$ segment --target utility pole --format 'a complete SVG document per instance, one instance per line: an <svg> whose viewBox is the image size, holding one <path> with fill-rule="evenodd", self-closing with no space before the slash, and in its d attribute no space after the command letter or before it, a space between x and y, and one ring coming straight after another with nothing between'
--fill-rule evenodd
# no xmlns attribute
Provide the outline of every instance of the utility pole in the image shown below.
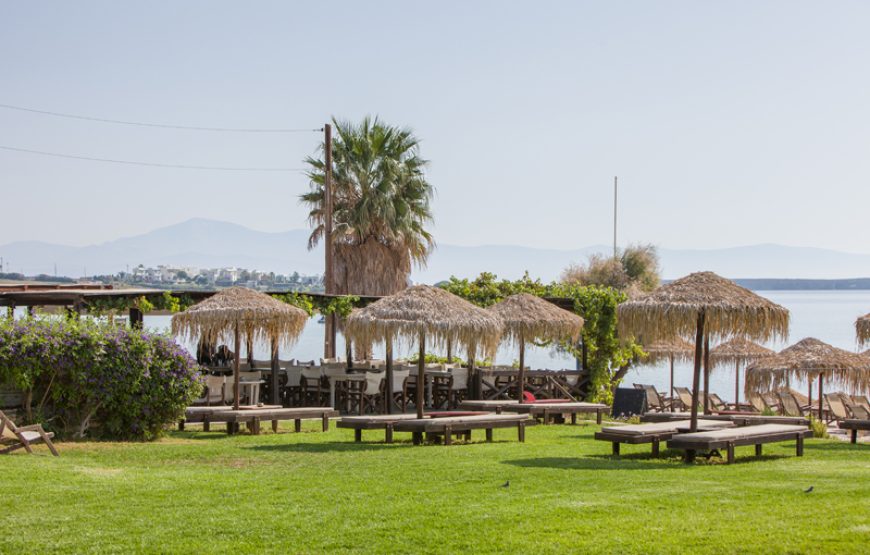
<svg viewBox="0 0 870 555"><path fill-rule="evenodd" d="M617 212L618 190L618 183L617 176L614 176L614 201L613 224L613 256L615 260L618 256L617 247Z"/></svg>
<svg viewBox="0 0 870 555"><path fill-rule="evenodd" d="M324 288L327 295L334 293L333 257L333 242L332 238L333 224L332 155L332 141L331 126L328 122L324 127L324 153L325 159L324 182L324 247L325 253ZM325 324L324 358L336 358L335 344L336 336L336 320L334 312L326 317Z"/></svg>

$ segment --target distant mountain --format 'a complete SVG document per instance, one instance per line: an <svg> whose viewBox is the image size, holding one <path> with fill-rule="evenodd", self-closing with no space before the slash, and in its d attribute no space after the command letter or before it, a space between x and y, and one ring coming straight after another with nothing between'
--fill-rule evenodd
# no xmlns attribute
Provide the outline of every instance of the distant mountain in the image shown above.
<svg viewBox="0 0 870 555"><path fill-rule="evenodd" d="M165 265L207 268L234 266L284 273L318 274L322 272L323 260L322 248L307 251L308 230L294 230L277 233L258 232L236 224L202 219L193 219L143 234L85 247L72 247L33 241L18 242L0 246L0 256L12 263L6 271L23 271L27 274L52 274L56 263L58 275L75 276L113 273L142 264L149 266ZM828 279L870 277L870 255L847 253L823 249L764 244L723 249L701 250L659 249L664 278L673 278L700 270L710 270L731 278L779 278ZM426 268L414 271L413 280L431 284L449 277L474 277L485 270L510 279L521 277L524 271L545 281L556 279L564 268L572 263L585 261L589 254L610 252L606 246L591 246L573 250L559 250L501 245L471 247L439 244Z"/></svg>

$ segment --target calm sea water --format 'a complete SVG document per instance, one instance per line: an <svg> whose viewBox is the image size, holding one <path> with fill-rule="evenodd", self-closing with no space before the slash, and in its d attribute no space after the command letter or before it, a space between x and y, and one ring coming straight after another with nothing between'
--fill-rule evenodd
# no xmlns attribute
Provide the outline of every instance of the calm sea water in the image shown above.
<svg viewBox="0 0 870 555"><path fill-rule="evenodd" d="M857 317L870 312L870 291L767 291L759 293L791 311L791 332L788 341L767 345L773 349L777 350L806 337L814 337L838 347L852 351L857 350L855 338L854 323ZM295 346L288 352L281 352L281 359L295 358L304 360L319 359L323 353L324 326L312 317ZM531 347L527 350L526 359L531 368L575 369L575 360L549 349ZM631 370L627 375L624 383L650 383L665 392L669 385L669 369L666 363L656 366L644 366ZM711 390L718 393L725 399L734 399L734 367L715 369L711 376ZM675 385L691 386L691 364L677 363L675 370ZM169 328L170 316L145 316L145 326L166 332ZM496 363L507 365L518 358L514 349L502 347L497 354ZM254 349L255 359L269 359L269 345L257 344ZM413 344L399 347L397 356L408 356L417 351ZM339 334L337 344L338 352L343 354L345 349L343 339ZM383 358L382 349L375 347L375 357ZM793 384L801 390L806 390L805 384Z"/></svg>

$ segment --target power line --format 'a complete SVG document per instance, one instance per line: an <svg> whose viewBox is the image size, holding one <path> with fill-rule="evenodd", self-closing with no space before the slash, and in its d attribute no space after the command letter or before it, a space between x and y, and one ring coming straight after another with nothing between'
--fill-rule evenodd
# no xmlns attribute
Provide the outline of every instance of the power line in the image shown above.
<svg viewBox="0 0 870 555"><path fill-rule="evenodd" d="M231 167L209 166L178 164L171 164L123 160L91 157L58 153L27 149L0 145L0 149L10 151L27 153L53 157L120 164L166 168L206 170L235 171L266 172L304 172L309 170L305 168L273 168L251 167Z"/></svg>
<svg viewBox="0 0 870 555"><path fill-rule="evenodd" d="M124 125L159 128L214 132L262 133L298 133L323 132L322 128L240 128L213 127L191 126L128 121L79 115L36 109L5 104L0 104L0 108L81 120Z"/></svg>

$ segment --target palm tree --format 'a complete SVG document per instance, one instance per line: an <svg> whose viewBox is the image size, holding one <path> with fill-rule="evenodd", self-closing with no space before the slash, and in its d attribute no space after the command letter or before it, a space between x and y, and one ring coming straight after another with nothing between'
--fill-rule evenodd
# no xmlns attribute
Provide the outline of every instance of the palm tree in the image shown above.
<svg viewBox="0 0 870 555"><path fill-rule="evenodd" d="M433 221L430 203L434 188L426 181L423 171L428 162L419 156L419 142L410 129L389 126L374 118L367 117L358 125L333 119L336 135L333 144L333 213L334 279L337 294L388 295L406 288L412 265L424 266L434 245L433 237L424 227ZM311 191L301 196L301 201L310 207L309 220L313 228L309 241L309 249L313 248L324 236L324 162L322 158L308 157L304 162L310 166Z"/></svg>

